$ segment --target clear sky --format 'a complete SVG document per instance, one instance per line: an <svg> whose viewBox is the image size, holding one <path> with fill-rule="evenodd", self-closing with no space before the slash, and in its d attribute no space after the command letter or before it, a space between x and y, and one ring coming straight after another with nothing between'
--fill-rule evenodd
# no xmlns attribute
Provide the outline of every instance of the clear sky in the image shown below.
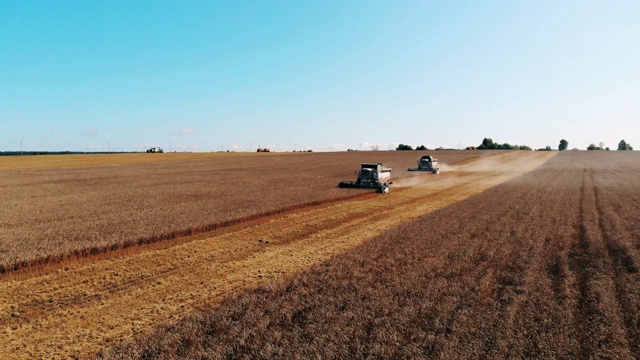
<svg viewBox="0 0 640 360"><path fill-rule="evenodd" d="M156 146L179 151L255 150L259 145L281 151L310 149L317 151L395 147L398 143L455 148L480 144L485 136L496 142L555 148L563 137L573 149L603 142L614 150L621 138L640 150L640 1L535 0L473 1L236 0L222 1L90 1L0 0L0 151L23 150L134 151Z"/></svg>

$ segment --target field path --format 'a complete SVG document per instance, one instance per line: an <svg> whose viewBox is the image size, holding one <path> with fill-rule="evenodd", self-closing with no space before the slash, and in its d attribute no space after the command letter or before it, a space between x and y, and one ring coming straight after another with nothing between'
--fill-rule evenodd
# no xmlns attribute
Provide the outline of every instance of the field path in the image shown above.
<svg viewBox="0 0 640 360"><path fill-rule="evenodd" d="M160 324L176 321L199 306L219 302L230 293L288 276L360 244L388 229L427 213L472 196L514 177L522 175L540 166L556 153L550 152L526 152L522 151L473 159L444 170L440 175L427 174L398 180L388 195L376 195L309 208L283 215L270 217L185 241L177 241L166 246L140 247L137 251L118 252L90 261L77 261L47 273L16 274L0 278L0 355L4 359L64 358L87 357L115 343L131 339L135 334L148 333Z"/></svg>

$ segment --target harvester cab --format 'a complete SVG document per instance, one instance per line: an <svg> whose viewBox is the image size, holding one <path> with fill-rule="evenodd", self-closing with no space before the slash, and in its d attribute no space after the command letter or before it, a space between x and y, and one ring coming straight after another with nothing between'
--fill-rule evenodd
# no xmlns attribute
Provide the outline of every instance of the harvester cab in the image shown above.
<svg viewBox="0 0 640 360"><path fill-rule="evenodd" d="M389 185L393 183L390 181L391 175L391 168L384 168L381 163L362 163L360 170L356 171L356 181L343 181L338 184L339 187L344 188L354 188L375 189L381 193L389 193Z"/></svg>
<svg viewBox="0 0 640 360"><path fill-rule="evenodd" d="M438 160L429 155L426 155L421 157L421 158L418 162L418 167L416 168L410 168L406 170L411 171L420 171L431 172L434 174L439 174L439 168L437 167L438 163Z"/></svg>

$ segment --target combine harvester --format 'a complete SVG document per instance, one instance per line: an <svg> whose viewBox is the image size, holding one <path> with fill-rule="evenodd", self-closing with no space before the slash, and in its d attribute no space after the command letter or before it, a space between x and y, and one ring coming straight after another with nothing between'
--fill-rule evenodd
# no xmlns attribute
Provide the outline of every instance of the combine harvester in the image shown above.
<svg viewBox="0 0 640 360"><path fill-rule="evenodd" d="M380 193L389 193L389 185L393 184L390 180L391 178L391 168L384 168L381 163L362 163L360 171L356 171L356 181L342 181L337 185L342 188L354 188L375 189Z"/></svg>
<svg viewBox="0 0 640 360"><path fill-rule="evenodd" d="M418 171L431 172L434 174L439 174L439 168L437 167L438 163L437 159L434 158L429 155L426 155L421 157L421 158L418 162L418 167L416 168L410 168L406 170L409 171Z"/></svg>

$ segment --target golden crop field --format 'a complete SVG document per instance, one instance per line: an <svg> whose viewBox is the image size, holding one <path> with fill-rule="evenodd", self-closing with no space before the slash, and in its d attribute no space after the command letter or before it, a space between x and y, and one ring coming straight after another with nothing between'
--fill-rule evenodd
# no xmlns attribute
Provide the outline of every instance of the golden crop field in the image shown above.
<svg viewBox="0 0 640 360"><path fill-rule="evenodd" d="M637 178L640 161L634 154L567 152L451 152L435 152L442 165L441 175L407 173L421 154L414 152L243 155L201 154L151 161L103 159L70 166L35 166L3 171L3 186L29 178L32 193L55 202L65 202L86 211L71 212L84 221L64 223L69 234L75 231L78 240L93 226L95 235L105 228L91 224L107 214L126 213L109 219L126 229L96 255L86 251L45 264L35 261L0 276L0 353L7 358L100 358L341 357L628 357L638 357L638 275ZM395 168L391 194L378 194L365 190L336 188L337 180L350 180L361 161L378 161ZM83 202L92 192L131 201L109 203L114 209L96 209L99 202ZM248 190L229 177L261 189L261 179L277 185L271 195ZM146 228L136 236L154 240L124 248L124 240L134 228ZM137 216L124 208L141 200L154 216ZM184 222L167 223L177 209L182 209ZM69 219L67 212L48 218L49 224ZM78 241L79 247L98 247L93 238ZM61 247L48 246L44 254L64 254ZM163 238L147 230L167 225ZM170 204L173 211L160 211L149 205ZM32 179L34 174L47 174L40 185ZM210 178L216 179L217 190L209 190ZM35 245L48 238L33 236ZM65 235L60 235L57 244L65 244ZM41 185L58 191L36 190ZM596 169L594 163L611 165ZM69 198L74 191L85 195ZM8 244L12 235L3 233Z"/></svg>
<svg viewBox="0 0 640 360"><path fill-rule="evenodd" d="M188 235L314 203L319 203L342 197L358 195L363 191L339 189L335 185L342 179L352 180L360 162L379 161L396 168L397 176L407 176L402 168L414 165L421 153L383 152L356 152L319 154L297 153L212 153L192 154L188 153L85 155L57 155L0 157L0 201L3 205L0 209L0 273L30 266L60 261L70 257L81 257L129 246ZM441 152L444 162L453 163L486 154L475 152Z"/></svg>

